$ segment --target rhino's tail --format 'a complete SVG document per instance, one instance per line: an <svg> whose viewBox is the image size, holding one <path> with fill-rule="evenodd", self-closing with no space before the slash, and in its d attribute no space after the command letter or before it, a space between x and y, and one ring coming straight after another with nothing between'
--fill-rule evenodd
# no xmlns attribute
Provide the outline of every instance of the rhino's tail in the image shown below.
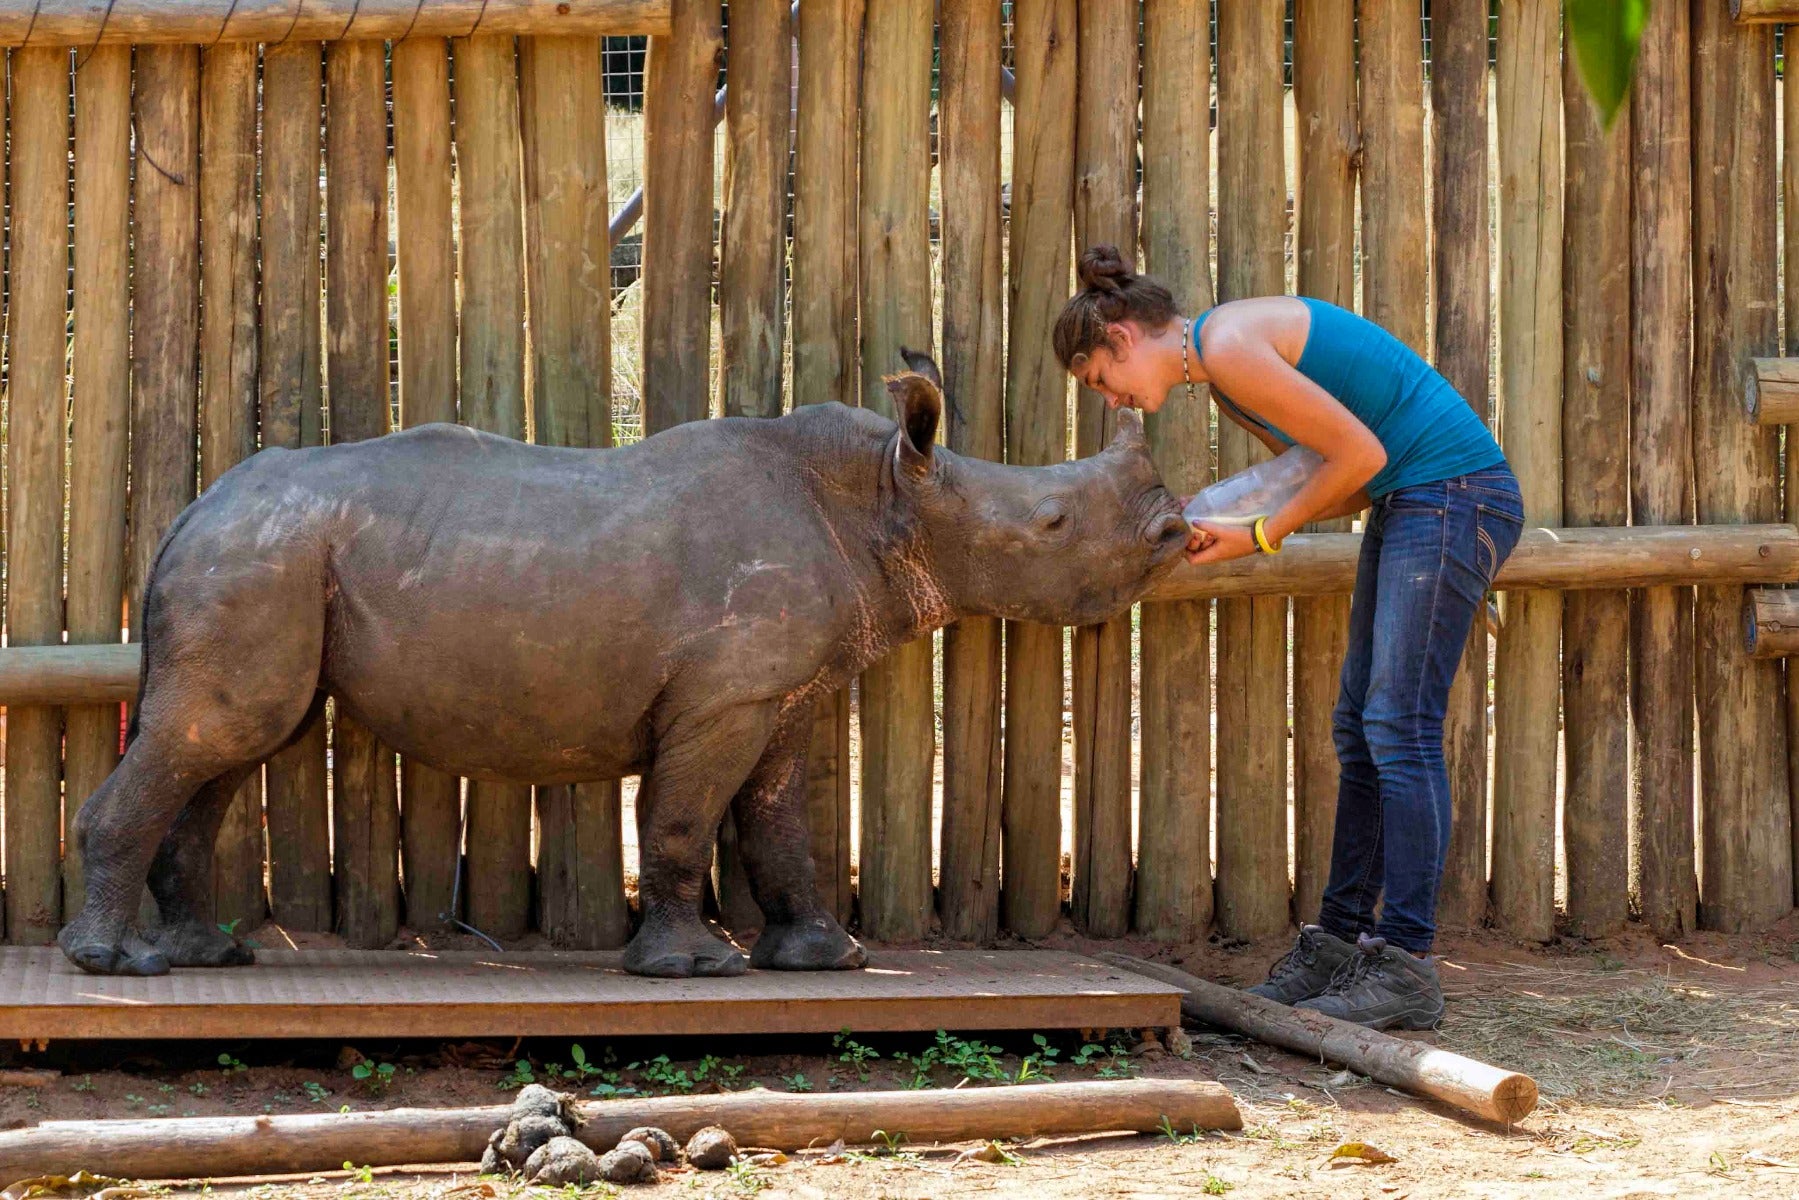
<svg viewBox="0 0 1799 1200"><path fill-rule="evenodd" d="M165 551L183 528L195 507L191 502L174 520L159 542L145 580L142 602L138 611L138 628L134 630L140 645L140 675L136 698L132 706L126 733L126 747L135 741L139 732L139 721L146 689L151 656L149 642L150 610L158 567Z"/></svg>

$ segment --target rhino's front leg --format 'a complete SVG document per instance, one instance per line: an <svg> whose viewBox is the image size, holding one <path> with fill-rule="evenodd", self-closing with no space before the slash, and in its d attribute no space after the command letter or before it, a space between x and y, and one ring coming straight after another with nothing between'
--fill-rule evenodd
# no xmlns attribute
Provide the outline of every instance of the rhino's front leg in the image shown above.
<svg viewBox="0 0 1799 1200"><path fill-rule="evenodd" d="M718 826L728 804L761 756L774 723L774 705L765 703L680 715L658 736L653 765L644 778L638 799L641 861L639 890L641 925L624 952L623 967L634 974L669 977L738 975L748 968L744 957L735 947L714 935L700 917L702 890Z"/></svg>
<svg viewBox="0 0 1799 1200"><path fill-rule="evenodd" d="M786 714L762 758L732 802L739 847L752 893L767 922L752 951L751 964L759 968L794 970L850 969L864 966L867 957L862 948L818 901L806 809L806 760L813 724L810 704Z"/></svg>

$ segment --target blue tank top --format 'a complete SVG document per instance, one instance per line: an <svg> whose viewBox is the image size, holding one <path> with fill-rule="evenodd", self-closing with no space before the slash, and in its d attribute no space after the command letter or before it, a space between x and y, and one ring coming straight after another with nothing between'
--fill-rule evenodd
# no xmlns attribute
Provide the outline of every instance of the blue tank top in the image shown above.
<svg viewBox="0 0 1799 1200"><path fill-rule="evenodd" d="M1502 465L1506 460L1495 438L1464 398L1426 361L1384 328L1329 302L1297 296L1309 308L1310 329L1296 370L1325 390L1375 433L1387 454L1387 463L1366 485L1372 500L1401 488L1438 481ZM1213 392L1219 402L1243 419L1266 430L1287 446L1295 440L1273 425L1245 411L1214 385ZM1196 318L1192 337L1197 352L1203 327L1213 309Z"/></svg>

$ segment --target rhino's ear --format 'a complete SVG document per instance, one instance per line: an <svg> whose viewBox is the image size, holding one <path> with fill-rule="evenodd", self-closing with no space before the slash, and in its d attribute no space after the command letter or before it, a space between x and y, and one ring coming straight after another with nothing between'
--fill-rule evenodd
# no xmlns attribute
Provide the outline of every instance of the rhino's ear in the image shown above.
<svg viewBox="0 0 1799 1200"><path fill-rule="evenodd" d="M885 383L893 402L895 415L901 430L897 453L902 466L921 473L928 472L933 465L935 440L942 413L942 394L933 382L921 374L907 373L885 377Z"/></svg>
<svg viewBox="0 0 1799 1200"><path fill-rule="evenodd" d="M1108 448L1147 450L1147 439L1142 415L1135 408L1121 407L1116 413L1116 428L1111 442Z"/></svg>
<svg viewBox="0 0 1799 1200"><path fill-rule="evenodd" d="M944 384L937 364L927 352L913 350L902 345L900 349L900 353L909 370L925 378L941 392Z"/></svg>

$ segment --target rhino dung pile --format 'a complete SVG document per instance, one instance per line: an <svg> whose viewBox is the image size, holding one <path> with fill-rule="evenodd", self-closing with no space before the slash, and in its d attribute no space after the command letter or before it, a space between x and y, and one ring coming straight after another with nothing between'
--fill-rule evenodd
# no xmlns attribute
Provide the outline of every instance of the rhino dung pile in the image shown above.
<svg viewBox="0 0 1799 1200"><path fill-rule="evenodd" d="M721 1170L730 1166L737 1156L737 1145L727 1130L714 1126L696 1131L684 1150L668 1132L654 1127L638 1127L625 1134L614 1149L600 1156L572 1134L581 1122L574 1109L572 1096L557 1093L534 1083L520 1090L507 1124L492 1134L480 1165L482 1174L520 1173L529 1184L653 1183L658 1179L657 1165L676 1166L682 1161L702 1170Z"/></svg>

